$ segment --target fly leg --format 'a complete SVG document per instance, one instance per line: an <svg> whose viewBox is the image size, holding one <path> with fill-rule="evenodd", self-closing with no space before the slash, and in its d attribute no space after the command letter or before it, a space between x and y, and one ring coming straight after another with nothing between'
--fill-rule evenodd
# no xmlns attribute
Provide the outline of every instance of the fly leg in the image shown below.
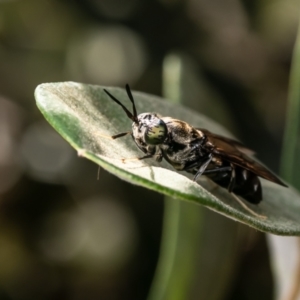
<svg viewBox="0 0 300 300"><path fill-rule="evenodd" d="M127 135L131 134L131 132L122 132L124 133L121 133L111 136L106 135L102 134L98 134L102 137L104 137L104 138L113 140Z"/></svg>
<svg viewBox="0 0 300 300"><path fill-rule="evenodd" d="M233 164L230 165L232 166L221 167L213 169L205 170L212 158L209 159L202 164L199 170L196 174L194 178L194 182L198 176L203 175L209 174L222 172L231 171L231 175L230 182L228 186L228 191L237 202L247 211L251 214L257 217L262 219L266 219L267 217L263 215L261 215L255 212L246 205L237 195L232 192L235 184L236 175L235 168ZM219 184L215 186L219 187Z"/></svg>
<svg viewBox="0 0 300 300"><path fill-rule="evenodd" d="M230 171L233 169L229 166L225 167L220 167L213 169L206 170L202 173L203 175L215 173L224 172Z"/></svg>
<svg viewBox="0 0 300 300"><path fill-rule="evenodd" d="M224 166L226 167L217 167L213 169L206 170L201 174L204 175L215 174L217 173L228 172L232 170L233 169L229 166ZM209 180L208 183L210 183L214 186L210 189L209 189L211 192L216 189L220 187L220 186L211 180Z"/></svg>
<svg viewBox="0 0 300 300"><path fill-rule="evenodd" d="M229 166L223 167L219 167L212 169L206 170L207 167L213 158L211 154L207 157L209 158L203 163L198 161L191 164L185 167L182 171L188 171L196 168L199 167L199 169L196 173L194 177L193 181L196 181L199 176L209 174L223 172L231 171L233 169Z"/></svg>
<svg viewBox="0 0 300 300"><path fill-rule="evenodd" d="M246 205L237 195L232 192L230 192L230 193L237 202L247 211L251 214L261 219L267 219L267 217L263 215L261 215L255 212Z"/></svg>
<svg viewBox="0 0 300 300"><path fill-rule="evenodd" d="M213 157L212 154L209 154L208 157L208 159L201 165L199 169L196 173L193 179L193 181L197 181L197 178L202 175L205 171L207 167L211 161Z"/></svg>
<svg viewBox="0 0 300 300"><path fill-rule="evenodd" d="M139 160L143 160L149 158L154 158L157 160L155 161L161 162L163 158L162 153L160 152L156 154L147 154L141 157L137 157L127 158L122 159L122 162L125 163L126 161Z"/></svg>
<svg viewBox="0 0 300 300"><path fill-rule="evenodd" d="M247 211L251 214L261 219L266 219L267 217L263 215L261 215L255 212L244 203L236 194L231 191L229 191L229 187L230 187L232 181L236 181L235 180L231 180L229 185L228 190L229 192L236 201ZM203 174L213 173L214 172L218 172L218 169L212 169L204 172ZM214 183L215 188L210 189L210 193L211 192L216 188L219 188L220 186L212 181L210 182ZM228 169L231 167L224 167L224 171L229 171L232 169ZM222 169L221 167L219 170Z"/></svg>
<svg viewBox="0 0 300 300"><path fill-rule="evenodd" d="M233 194L233 189L235 184L236 178L236 174L235 167L232 163L231 165L231 175L230 182L228 187L228 191L239 204L246 210L253 215L257 217L262 219L266 219L267 217L263 215L261 215L255 212L246 205L234 192Z"/></svg>
<svg viewBox="0 0 300 300"><path fill-rule="evenodd" d="M147 155L140 157L127 158L123 158L122 161L124 164L127 161L137 160L141 160L149 158L155 157L155 159L159 162L163 161L162 160L162 154L147 154ZM113 140L130 134L132 133L130 130L129 132L125 132L121 133L111 136L106 135L102 134L98 134L102 137Z"/></svg>
<svg viewBox="0 0 300 300"><path fill-rule="evenodd" d="M231 165L231 175L230 182L228 186L228 192L231 193L232 193L235 183L236 175L235 166L233 164L229 164Z"/></svg>
<svg viewBox="0 0 300 300"><path fill-rule="evenodd" d="M223 172L229 172L230 170L231 174L230 181L228 187L228 192L230 192L231 193L234 187L235 183L236 176L235 167L233 164L230 164L230 166L214 168L214 169L205 170L202 174L204 175L216 173Z"/></svg>
<svg viewBox="0 0 300 300"><path fill-rule="evenodd" d="M206 170L201 174L203 175L214 174L224 172L228 172L232 170L233 169L229 166L225 166L227 167L219 167L212 169ZM209 190L212 191L218 188L219 186L219 185L210 180L208 182L212 183L213 185L213 187Z"/></svg>
<svg viewBox="0 0 300 300"><path fill-rule="evenodd" d="M156 155L150 154L140 157L124 158L122 160L123 164L124 163L128 161L139 160L143 160L148 158L152 158Z"/></svg>

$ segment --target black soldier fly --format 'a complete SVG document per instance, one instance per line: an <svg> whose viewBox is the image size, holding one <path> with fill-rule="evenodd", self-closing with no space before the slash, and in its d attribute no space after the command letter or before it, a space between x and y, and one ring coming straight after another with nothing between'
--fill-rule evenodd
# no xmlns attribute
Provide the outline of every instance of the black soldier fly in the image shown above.
<svg viewBox="0 0 300 300"><path fill-rule="evenodd" d="M262 165L248 156L252 151L248 149L240 142L233 139L212 133L205 129L195 128L186 122L170 117L163 117L156 113L142 113L138 115L136 109L133 97L128 84L126 90L133 107L132 113L118 100L110 93L104 89L105 93L115 102L120 105L129 118L133 121L131 131L118 134L109 138L115 139L130 134L138 148L146 154L138 159L155 158L159 163L164 159L178 171L185 171L194 174L194 182L202 175L206 176L223 188L227 188L228 192L241 197L253 204L258 204L262 199L262 188L258 176L283 186L286 186L283 182ZM235 196L240 203L240 200Z"/></svg>

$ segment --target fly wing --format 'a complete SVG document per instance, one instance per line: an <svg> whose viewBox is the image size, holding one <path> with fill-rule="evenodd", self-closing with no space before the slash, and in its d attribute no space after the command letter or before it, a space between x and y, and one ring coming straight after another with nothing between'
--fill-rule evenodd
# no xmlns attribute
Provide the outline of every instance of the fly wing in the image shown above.
<svg viewBox="0 0 300 300"><path fill-rule="evenodd" d="M207 130L199 129L207 136L208 140L206 144L209 149L208 150L217 155L223 159L250 171L258 176L283 186L286 186L281 180L265 167L259 163L248 156L253 152L249 149L243 146L243 144L238 141L218 135L211 133Z"/></svg>
<svg viewBox="0 0 300 300"><path fill-rule="evenodd" d="M234 139L229 138L219 135L212 133L209 131L205 129L200 128L196 128L205 134L206 135L212 137L216 139L227 143L233 146L237 149L246 154L247 155L254 155L255 153L254 151L250 149L245 146L241 142Z"/></svg>

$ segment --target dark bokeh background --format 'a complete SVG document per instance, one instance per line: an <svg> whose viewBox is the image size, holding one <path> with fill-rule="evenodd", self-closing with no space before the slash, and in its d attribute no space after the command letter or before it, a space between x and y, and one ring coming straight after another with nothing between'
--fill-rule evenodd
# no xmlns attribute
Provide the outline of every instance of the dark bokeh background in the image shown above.
<svg viewBox="0 0 300 300"><path fill-rule="evenodd" d="M0 261L0 300L47 299L146 299L157 262L162 222L163 196L123 182L102 170L97 181L97 166L76 156L75 152L43 119L36 107L33 93L36 86L42 82L75 81L104 85L124 86L127 82L134 89L160 95L162 91L162 67L165 56L174 51L179 51L189 58L205 92L205 99L190 94L192 102L215 99L230 113L230 126L237 136L259 154L259 158L274 170L278 169L285 113L290 60L298 22L299 1L293 0L141 0L0 0ZM232 285L224 299L272 299L272 280L265 241L262 235L254 232L255 238L250 247L244 248ZM224 123L222 116L208 110L203 112Z"/></svg>

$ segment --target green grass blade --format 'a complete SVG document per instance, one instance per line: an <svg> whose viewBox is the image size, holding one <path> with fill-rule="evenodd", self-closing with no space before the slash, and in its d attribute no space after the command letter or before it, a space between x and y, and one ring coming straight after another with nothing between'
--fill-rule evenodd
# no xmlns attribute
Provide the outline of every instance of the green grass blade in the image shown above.
<svg viewBox="0 0 300 300"><path fill-rule="evenodd" d="M298 33L294 50L292 61L290 78L289 95L287 110L286 126L285 130L283 148L281 164L281 173L282 177L299 190L300 190L300 120L300 29L298 29Z"/></svg>

